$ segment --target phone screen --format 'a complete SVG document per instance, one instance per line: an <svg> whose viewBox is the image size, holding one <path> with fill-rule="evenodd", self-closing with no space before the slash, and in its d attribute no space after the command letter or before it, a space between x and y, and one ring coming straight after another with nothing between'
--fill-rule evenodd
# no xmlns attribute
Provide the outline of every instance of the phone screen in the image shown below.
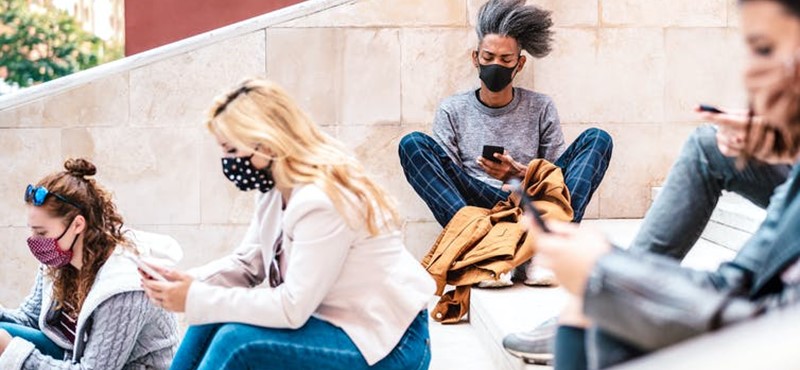
<svg viewBox="0 0 800 370"><path fill-rule="evenodd" d="M504 148L500 146L484 145L482 153L482 157L486 159L496 163L500 163L501 161L493 156L495 153L502 154L505 152Z"/></svg>
<svg viewBox="0 0 800 370"><path fill-rule="evenodd" d="M132 260L137 266L140 269L154 279L160 281L167 281L167 279L157 272L143 261L140 257L130 253L126 253L125 256Z"/></svg>

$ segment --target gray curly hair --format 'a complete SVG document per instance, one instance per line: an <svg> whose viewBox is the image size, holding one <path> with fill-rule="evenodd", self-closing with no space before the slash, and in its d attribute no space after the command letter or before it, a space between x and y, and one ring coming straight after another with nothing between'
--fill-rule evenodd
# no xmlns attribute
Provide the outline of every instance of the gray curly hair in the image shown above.
<svg viewBox="0 0 800 370"><path fill-rule="evenodd" d="M553 36L551 12L533 5L525 6L525 0L490 0L480 8L477 20L476 30L478 38L481 42L486 35L493 34L510 37L516 40L520 47L536 58L546 57L550 53Z"/></svg>

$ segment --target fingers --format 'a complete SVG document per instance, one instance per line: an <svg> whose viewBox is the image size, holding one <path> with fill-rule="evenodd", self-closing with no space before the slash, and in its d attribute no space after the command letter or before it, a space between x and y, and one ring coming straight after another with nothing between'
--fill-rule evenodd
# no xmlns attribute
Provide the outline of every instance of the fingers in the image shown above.
<svg viewBox="0 0 800 370"><path fill-rule="evenodd" d="M515 162L513 158L509 155L507 151L502 154L498 153L496 153L492 156L497 159L504 163L508 164L512 164Z"/></svg>
<svg viewBox="0 0 800 370"><path fill-rule="evenodd" d="M547 226L553 234L561 235L566 236L574 234L580 229L576 224L570 222L556 221L547 221Z"/></svg>
<svg viewBox="0 0 800 370"><path fill-rule="evenodd" d="M163 282L155 280L143 280L141 285L145 288L155 293L161 293L167 290L172 284L168 282Z"/></svg>

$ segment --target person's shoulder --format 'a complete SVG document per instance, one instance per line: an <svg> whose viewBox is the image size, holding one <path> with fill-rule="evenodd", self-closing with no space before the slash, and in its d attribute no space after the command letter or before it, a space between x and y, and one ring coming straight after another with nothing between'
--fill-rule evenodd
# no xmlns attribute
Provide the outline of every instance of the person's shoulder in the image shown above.
<svg viewBox="0 0 800 370"><path fill-rule="evenodd" d="M468 90L447 97L442 100L439 106L439 109L450 112L456 111L465 105L470 104L470 100L474 95L474 90Z"/></svg>
<svg viewBox="0 0 800 370"><path fill-rule="evenodd" d="M295 221L304 215L314 211L318 211L335 210L335 207L329 195L318 185L313 183L302 185L294 189L285 210L285 216L288 221Z"/></svg>
<svg viewBox="0 0 800 370"><path fill-rule="evenodd" d="M516 88L519 94L521 99L531 105L545 107L554 103L551 97L545 94L537 92L523 88Z"/></svg>

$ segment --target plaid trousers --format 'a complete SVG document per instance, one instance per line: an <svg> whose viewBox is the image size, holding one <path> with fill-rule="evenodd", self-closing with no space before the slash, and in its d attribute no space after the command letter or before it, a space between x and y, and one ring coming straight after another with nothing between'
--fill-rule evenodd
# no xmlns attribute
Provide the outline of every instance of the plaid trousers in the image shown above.
<svg viewBox="0 0 800 370"><path fill-rule="evenodd" d="M414 132L405 136L400 142L399 151L400 160L407 180L428 206L440 224L444 227L460 209L467 205L490 208L500 201L506 200L509 194L468 175L463 169L453 162L433 138L423 133ZM554 164L564 171L565 182L571 194L571 203L574 213L573 222L580 222L592 196L601 182L609 165L613 149L612 137L605 131L595 128L591 128L582 133L567 149Z"/></svg>

